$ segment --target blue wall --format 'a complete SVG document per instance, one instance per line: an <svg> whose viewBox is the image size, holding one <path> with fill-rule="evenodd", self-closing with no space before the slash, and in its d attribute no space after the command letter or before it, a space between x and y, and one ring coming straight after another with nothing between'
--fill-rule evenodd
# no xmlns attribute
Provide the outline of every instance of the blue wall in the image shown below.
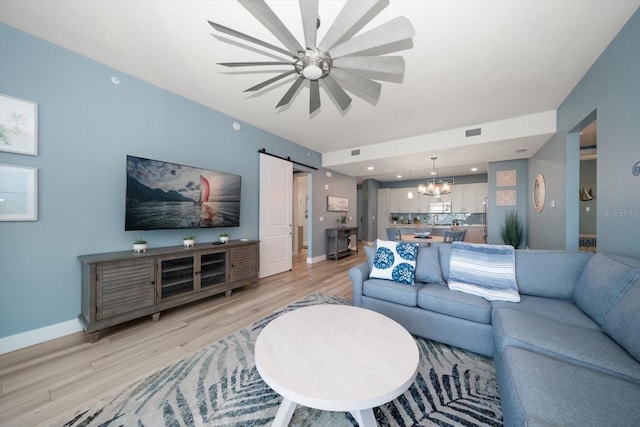
<svg viewBox="0 0 640 427"><path fill-rule="evenodd" d="M570 249L577 248L579 213L579 163L578 132L597 111L598 127L597 131L598 147L597 176L597 227L598 251L624 254L640 257L640 175L633 175L633 169L640 161L640 10L638 10L624 27L558 109L558 132L528 163L528 189L537 173L543 173L546 180L547 200L556 199L557 209L546 208L539 214L528 204L528 240L530 248Z"/></svg>
<svg viewBox="0 0 640 427"><path fill-rule="evenodd" d="M39 176L39 218L37 222L0 222L0 338L75 319L80 311L80 266L77 255L130 249L134 239L140 234L149 241L150 247L178 245L186 230L124 232L125 185L125 160L127 154L216 170L242 175L242 207L240 227L225 230L234 238L258 238L259 149L264 147L269 152L290 157L316 167L321 165L320 154L246 124L236 133L231 126L234 119L135 78L0 23L0 92L39 103L39 152L38 157L0 153L0 163L38 167ZM198 241L216 241L221 229L193 230ZM121 84L115 86L111 81L112 76L119 77ZM316 251L322 253L324 246L322 239ZM355 180L353 180L353 201L355 205Z"/></svg>

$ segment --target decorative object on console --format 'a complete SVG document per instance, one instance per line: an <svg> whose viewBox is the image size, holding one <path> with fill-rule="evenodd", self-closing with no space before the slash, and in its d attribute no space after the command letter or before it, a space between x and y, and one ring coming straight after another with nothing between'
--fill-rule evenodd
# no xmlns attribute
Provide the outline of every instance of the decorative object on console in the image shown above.
<svg viewBox="0 0 640 427"><path fill-rule="evenodd" d="M390 280L410 285L415 285L415 268L418 251L418 243L399 242L385 241L378 239L376 243L376 252L371 273L371 277Z"/></svg>
<svg viewBox="0 0 640 427"><path fill-rule="evenodd" d="M137 230L226 227L238 227L240 220L241 194L241 176L232 174L132 156L127 156L126 170L127 174L125 230Z"/></svg>
<svg viewBox="0 0 640 427"><path fill-rule="evenodd" d="M538 174L534 180L532 192L532 203L534 208L537 212L541 212L543 210L545 201L545 182L544 178L542 174Z"/></svg>
<svg viewBox="0 0 640 427"><path fill-rule="evenodd" d="M4 151L13 153L37 156L38 152L38 119L37 115L38 109L38 104L34 102L2 94L0 94L0 151Z"/></svg>
<svg viewBox="0 0 640 427"><path fill-rule="evenodd" d="M453 184L453 178L444 179L440 179L434 178L437 173L435 163L438 157L431 157L433 164L431 174L433 178L427 181L427 185L422 184L418 186L418 190L417 190L419 194L427 195L437 197L447 194L451 193L451 188L450 184Z"/></svg>
<svg viewBox="0 0 640 427"><path fill-rule="evenodd" d="M133 245L133 249L135 253L139 253L146 252L147 248L147 241L139 237L134 241Z"/></svg>
<svg viewBox="0 0 640 427"><path fill-rule="evenodd" d="M515 272L515 249L508 245L493 245L466 243L458 241L451 244L450 267L448 285L449 289L468 293L480 296L490 301L497 300L516 302L520 301Z"/></svg>
<svg viewBox="0 0 640 427"><path fill-rule="evenodd" d="M0 221L37 221L38 217L38 169L33 167L28 167L0 164Z"/></svg>
<svg viewBox="0 0 640 427"><path fill-rule="evenodd" d="M298 76L275 108L288 105L306 79L310 83L310 114L321 107L319 86L321 84L344 112L353 100L341 87L344 83L356 89L363 99L377 101L380 95L381 84L370 79L394 81L402 81L405 65L402 56L359 56L376 48L385 47L385 53L406 49L415 32L407 17L400 17L353 37L386 6L388 2L371 1L367 2L347 1L322 40L317 44L317 30L321 24L318 14L318 1L299 0L305 41L304 48L264 1L240 1L241 4L283 44L284 49L219 24L208 21L215 30L238 39L272 50L287 58L274 61L218 63L226 67L289 66L293 68L250 88L244 92L257 91L289 76Z"/></svg>
<svg viewBox="0 0 640 427"><path fill-rule="evenodd" d="M596 198L593 194L593 190L591 188L587 190L584 186L579 192L580 200L583 201L590 201Z"/></svg>
<svg viewBox="0 0 640 427"><path fill-rule="evenodd" d="M227 243L229 240L229 235L227 233L223 232L224 233L220 233L219 240L224 243Z"/></svg>
<svg viewBox="0 0 640 427"><path fill-rule="evenodd" d="M183 238L183 246L189 248L189 247L193 247L195 244L195 236L191 235L188 235Z"/></svg>

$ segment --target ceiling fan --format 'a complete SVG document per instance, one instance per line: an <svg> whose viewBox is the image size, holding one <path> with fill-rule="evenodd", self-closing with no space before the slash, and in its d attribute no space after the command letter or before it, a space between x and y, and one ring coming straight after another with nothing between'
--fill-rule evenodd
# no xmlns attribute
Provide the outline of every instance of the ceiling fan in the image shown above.
<svg viewBox="0 0 640 427"><path fill-rule="evenodd" d="M411 38L416 34L408 18L399 17L356 36L353 36L389 4L389 0L348 0L321 41L317 43L317 31L320 21L318 15L318 0L299 0L306 48L300 44L264 0L237 0L247 10L283 44L282 48L213 22L207 21L217 31L274 51L288 58L280 61L240 62L218 63L227 67L273 66L291 65L292 69L249 88L245 92L257 91L295 73L297 77L275 108L288 104L306 79L310 83L310 114L321 107L319 85L323 86L336 102L343 112L351 104L352 98L344 91L343 86L364 99L378 100L382 85L373 80L402 81L405 65L402 56L379 56L381 52L386 54L411 47Z"/></svg>

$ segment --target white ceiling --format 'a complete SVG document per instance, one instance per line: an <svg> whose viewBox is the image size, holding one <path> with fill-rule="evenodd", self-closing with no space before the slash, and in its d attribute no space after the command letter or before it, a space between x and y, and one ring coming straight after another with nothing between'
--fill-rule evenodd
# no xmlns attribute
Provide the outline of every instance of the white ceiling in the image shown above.
<svg viewBox="0 0 640 427"><path fill-rule="evenodd" d="M427 176L431 168L430 156L438 155L439 175L462 175L486 172L486 162L532 156L552 135L547 126L528 125L529 119L557 108L640 5L640 0L515 0L509 1L393 0L363 31L402 15L408 17L417 31L411 49L400 52L407 64L403 83L384 82L379 101L375 106L355 96L349 109L342 114L325 92L321 91L322 109L310 117L308 89L299 92L289 106L276 110L275 106L293 80L286 80L250 96L242 91L275 75L273 67L270 72L224 68L215 62L273 60L254 49L250 50L222 41L207 23L207 19L277 45L281 44L234 0L189 1L115 0L0 0L1 21L231 116L230 121L240 120L323 154L325 167L360 178L372 177L383 181ZM490 123L520 118L499 141L483 136L481 143L471 144L455 137L442 146L437 139L444 132L476 127L488 128ZM268 4L299 40L303 40L299 6L296 0L270 0ZM320 40L345 2L341 0L320 0ZM366 161L351 161L350 150L358 147L363 151L375 146L377 154ZM404 146L413 147L410 154L397 149ZM520 147L528 151L513 154ZM474 165L478 172L469 172Z"/></svg>

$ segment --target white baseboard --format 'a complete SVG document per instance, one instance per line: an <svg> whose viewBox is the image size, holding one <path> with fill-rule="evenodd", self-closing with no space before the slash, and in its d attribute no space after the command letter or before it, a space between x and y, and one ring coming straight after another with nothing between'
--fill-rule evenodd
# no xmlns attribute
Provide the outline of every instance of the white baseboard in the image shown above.
<svg viewBox="0 0 640 427"><path fill-rule="evenodd" d="M77 332L82 331L83 327L77 319L73 319L68 321L33 330L5 337L0 339L0 354L4 354L30 346L57 338Z"/></svg>
<svg viewBox="0 0 640 427"><path fill-rule="evenodd" d="M327 255L321 255L316 257L310 258L308 256L307 260L307 264L311 264L323 261L327 259L326 256Z"/></svg>

